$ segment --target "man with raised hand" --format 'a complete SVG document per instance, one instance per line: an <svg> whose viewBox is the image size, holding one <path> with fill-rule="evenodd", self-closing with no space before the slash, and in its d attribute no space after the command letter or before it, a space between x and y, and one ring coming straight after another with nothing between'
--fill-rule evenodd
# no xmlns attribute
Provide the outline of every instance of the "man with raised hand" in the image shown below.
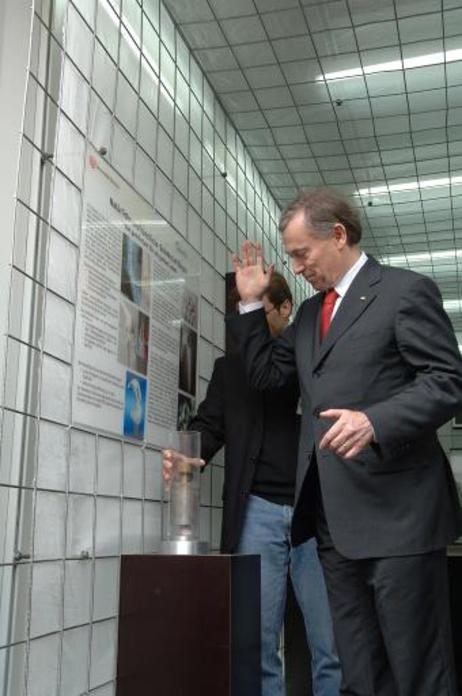
<svg viewBox="0 0 462 696"><path fill-rule="evenodd" d="M302 304L292 325L276 340L269 336L261 303L273 270L265 270L260 246L245 242L241 258L234 258L237 285L241 298L241 315L228 317L228 325L245 357L251 385L261 390L279 388L298 375L302 398L302 418L292 535L294 545L316 535L328 590L343 677L341 693L350 696L456 696L447 591L446 545L460 533L460 508L451 469L437 438L437 429L455 415L462 402L462 363L453 329L444 310L438 288L429 278L407 270L383 266L360 251L361 227L357 211L333 190L302 191L283 213L280 224L283 243L295 273L303 276L318 292Z"/></svg>

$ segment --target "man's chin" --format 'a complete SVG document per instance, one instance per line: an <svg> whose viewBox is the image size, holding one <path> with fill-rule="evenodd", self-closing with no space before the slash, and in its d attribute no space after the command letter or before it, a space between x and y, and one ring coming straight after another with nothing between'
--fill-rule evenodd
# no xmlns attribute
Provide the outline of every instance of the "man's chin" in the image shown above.
<svg viewBox="0 0 462 696"><path fill-rule="evenodd" d="M323 289L322 284L318 282L315 278L310 278L305 276L305 280L311 285L314 290L318 291L322 291Z"/></svg>

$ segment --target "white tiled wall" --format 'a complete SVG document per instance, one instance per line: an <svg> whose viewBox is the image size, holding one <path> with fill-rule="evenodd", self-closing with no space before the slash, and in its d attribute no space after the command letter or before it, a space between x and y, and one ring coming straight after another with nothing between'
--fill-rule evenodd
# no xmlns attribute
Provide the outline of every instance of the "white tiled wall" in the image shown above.
<svg viewBox="0 0 462 696"><path fill-rule="evenodd" d="M276 221L279 213L247 151L162 4L155 0L36 0L31 18L31 50L20 151L12 260L8 269L11 292L5 354L6 366L1 413L3 417L0 466L0 686L4 696L77 696L84 693L113 696L115 687L119 555L123 553L153 552L161 534L161 476L159 451L72 427L71 396L74 321L82 203L81 192L86 141L105 152L115 169L185 237L202 256L200 360L200 397L204 394L215 358L224 352L224 278L231 254L245 237L264 242L267 258L283 269ZM221 517L222 457L202 477L201 531L216 549L218 545ZM304 289L290 278L298 302Z"/></svg>

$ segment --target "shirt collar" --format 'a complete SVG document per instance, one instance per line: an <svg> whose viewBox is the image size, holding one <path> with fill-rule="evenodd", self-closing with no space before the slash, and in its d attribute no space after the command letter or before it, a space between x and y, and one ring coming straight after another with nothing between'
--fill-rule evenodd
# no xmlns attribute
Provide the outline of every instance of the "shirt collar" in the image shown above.
<svg viewBox="0 0 462 696"><path fill-rule="evenodd" d="M335 289L338 295L343 298L353 281L356 276L367 261L368 259L367 255L363 252L361 252L360 256L355 263L340 280L335 286Z"/></svg>

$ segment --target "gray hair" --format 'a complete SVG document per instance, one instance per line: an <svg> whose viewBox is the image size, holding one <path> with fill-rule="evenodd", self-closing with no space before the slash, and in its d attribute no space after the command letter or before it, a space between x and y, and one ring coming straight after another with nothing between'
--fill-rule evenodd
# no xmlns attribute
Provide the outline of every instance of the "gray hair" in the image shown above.
<svg viewBox="0 0 462 696"><path fill-rule="evenodd" d="M279 229L282 234L287 226L298 212L303 211L306 225L311 227L320 236L327 236L335 223L340 223L345 227L348 244L351 246L359 243L362 235L361 224L358 212L349 201L332 189L326 188L317 188L301 190L293 201L286 207L281 216L279 224Z"/></svg>

